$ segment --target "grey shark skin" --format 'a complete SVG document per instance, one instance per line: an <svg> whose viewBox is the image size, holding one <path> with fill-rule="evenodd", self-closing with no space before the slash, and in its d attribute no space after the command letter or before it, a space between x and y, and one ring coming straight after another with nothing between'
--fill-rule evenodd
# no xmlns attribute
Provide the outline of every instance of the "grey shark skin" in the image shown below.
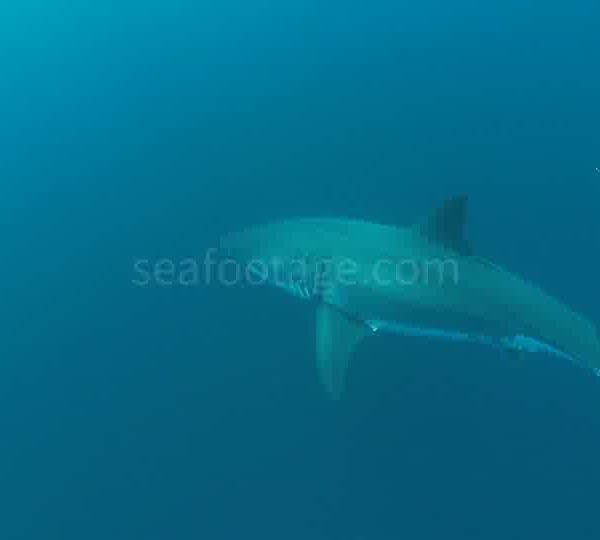
<svg viewBox="0 0 600 540"><path fill-rule="evenodd" d="M366 336L382 331L442 340L471 342L514 351L521 356L526 353L546 353L565 358L595 371L600 369L600 338L594 325L558 300L517 276L473 254L464 236L467 200L464 196L449 201L423 223L409 228L399 228L355 220L327 218L295 219L256 227L224 237L220 244L223 255L243 264L256 281L263 281L282 288L297 297L314 302L316 309L316 359L321 379L332 398L340 398L349 361L356 346Z"/></svg>

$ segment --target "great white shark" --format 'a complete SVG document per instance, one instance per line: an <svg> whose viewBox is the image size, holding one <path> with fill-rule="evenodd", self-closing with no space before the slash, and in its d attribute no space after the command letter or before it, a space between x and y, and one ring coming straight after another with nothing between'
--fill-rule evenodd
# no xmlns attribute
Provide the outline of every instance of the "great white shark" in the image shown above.
<svg viewBox="0 0 600 540"><path fill-rule="evenodd" d="M274 285L303 300L313 302L316 309L316 359L321 380L330 395L336 399L341 396L350 359L356 346L366 337L381 332L391 332L408 336L477 344L509 351L521 357L528 353L549 353L600 373L600 339L597 329L591 322L533 284L473 253L465 236L467 197L460 196L448 201L427 219L413 227L401 228L357 220L332 218L302 218L267 224L227 235L219 242L223 258L240 265L249 281Z"/></svg>

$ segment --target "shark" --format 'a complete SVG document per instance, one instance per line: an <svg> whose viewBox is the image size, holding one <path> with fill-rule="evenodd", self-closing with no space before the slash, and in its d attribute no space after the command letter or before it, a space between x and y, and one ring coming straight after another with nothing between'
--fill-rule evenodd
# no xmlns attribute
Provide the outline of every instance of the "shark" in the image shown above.
<svg viewBox="0 0 600 540"><path fill-rule="evenodd" d="M523 278L475 254L466 236L468 197L461 195L447 200L425 219L412 226L399 227L346 218L298 218L269 223L225 235L218 245L223 260L239 265L239 275L252 284L274 286L299 299L314 305L316 311L315 354L319 377L328 394L335 400L342 396L351 359L357 346L368 336L386 332L412 338L431 339L449 343L465 343L507 351L521 359L528 354L547 354L566 360L600 374L600 336L594 324L559 300Z"/></svg>

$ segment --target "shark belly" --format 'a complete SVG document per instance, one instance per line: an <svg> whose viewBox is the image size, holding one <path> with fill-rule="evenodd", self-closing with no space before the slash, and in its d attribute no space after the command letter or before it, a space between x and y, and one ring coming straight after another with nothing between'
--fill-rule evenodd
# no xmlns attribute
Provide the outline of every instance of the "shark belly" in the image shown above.
<svg viewBox="0 0 600 540"><path fill-rule="evenodd" d="M381 291L368 290L360 287L346 288L338 287L327 297L327 301L336 308L363 322L374 333L383 332L409 337L428 339L439 341L469 344L520 353L546 354L572 362L576 361L574 357L559 347L546 341L543 337L531 331L512 318L500 322L487 319L473 314L469 315L456 310L449 305L442 307L440 302L434 302L429 307L412 301L406 290L401 301L387 290ZM422 290L418 295L422 301L423 295Z"/></svg>
<svg viewBox="0 0 600 540"><path fill-rule="evenodd" d="M573 358L562 351L533 337L520 334L501 336L480 334L450 329L418 326L412 324L380 320L365 321L375 334L380 331L411 337L423 338L460 343L465 343L490 347L522 353L539 353L552 355L573 362Z"/></svg>

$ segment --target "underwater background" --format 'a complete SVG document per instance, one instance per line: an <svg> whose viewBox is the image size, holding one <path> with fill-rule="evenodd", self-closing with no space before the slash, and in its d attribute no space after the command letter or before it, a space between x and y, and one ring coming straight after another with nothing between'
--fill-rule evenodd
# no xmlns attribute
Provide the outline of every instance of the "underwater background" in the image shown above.
<svg viewBox="0 0 600 540"><path fill-rule="evenodd" d="M251 539L322 540L599 538L600 534L600 383L592 374L557 359L533 355L520 365L493 350L382 337L364 342L352 364L343 401L327 399L315 375L313 309L275 290L239 287L134 285L136 260L200 260L221 234L269 220L307 215L355 217L402 226L418 221L451 195L470 195L469 235L476 252L530 279L599 324L600 94L600 6L585 1L331 2L224 2L75 3L5 2L0 19L0 217L3 233L0 389L0 539L21 539Z"/></svg>

